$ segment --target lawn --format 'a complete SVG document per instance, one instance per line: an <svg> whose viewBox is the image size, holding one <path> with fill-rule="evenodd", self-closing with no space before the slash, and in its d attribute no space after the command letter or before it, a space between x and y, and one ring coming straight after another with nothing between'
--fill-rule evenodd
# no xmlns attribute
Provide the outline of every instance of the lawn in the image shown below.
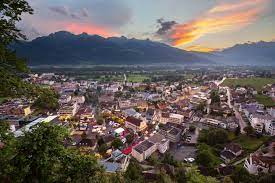
<svg viewBox="0 0 275 183"><path fill-rule="evenodd" d="M240 135L240 136L236 138L233 142L240 144L242 147L244 149L249 152L253 152L258 149L261 145L269 139L269 137L265 136L259 138L247 136L245 135Z"/></svg>
<svg viewBox="0 0 275 183"><path fill-rule="evenodd" d="M275 106L275 102L271 99L273 98L263 95L257 95L255 96L257 101L258 103L259 101L259 103L264 105L266 107L271 107Z"/></svg>
<svg viewBox="0 0 275 183"><path fill-rule="evenodd" d="M269 78L239 78L237 79L231 78L227 79L222 83L222 86L236 87L237 86L249 86L254 88L258 91L260 91L263 87L264 85L271 84L275 83L275 79Z"/></svg>
<svg viewBox="0 0 275 183"><path fill-rule="evenodd" d="M150 77L144 75L136 74L132 74L128 76L127 79L128 82L142 82L147 79L150 79Z"/></svg>
<svg viewBox="0 0 275 183"><path fill-rule="evenodd" d="M0 104L3 104L1 103L7 99L8 98L4 97L0 97Z"/></svg>

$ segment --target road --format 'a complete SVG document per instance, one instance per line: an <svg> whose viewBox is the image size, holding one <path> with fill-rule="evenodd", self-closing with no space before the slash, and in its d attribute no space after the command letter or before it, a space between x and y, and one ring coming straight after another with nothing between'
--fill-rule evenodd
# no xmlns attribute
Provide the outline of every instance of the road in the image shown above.
<svg viewBox="0 0 275 183"><path fill-rule="evenodd" d="M227 86L227 91L228 103L229 107L233 109L234 111L235 116L238 120L240 128L240 132L243 134L245 134L244 128L248 125L246 123L243 119L242 116L239 112L231 103L232 100L230 90Z"/></svg>

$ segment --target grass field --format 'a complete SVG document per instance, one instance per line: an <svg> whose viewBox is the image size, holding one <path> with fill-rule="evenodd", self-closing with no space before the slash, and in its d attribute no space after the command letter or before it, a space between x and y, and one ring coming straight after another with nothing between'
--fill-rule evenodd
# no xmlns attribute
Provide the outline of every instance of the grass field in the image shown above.
<svg viewBox="0 0 275 183"><path fill-rule="evenodd" d="M5 97L0 97L0 104L6 99L8 98Z"/></svg>
<svg viewBox="0 0 275 183"><path fill-rule="evenodd" d="M135 74L132 74L128 76L127 79L128 82L142 82L147 79L151 79L147 76L138 74L133 75Z"/></svg>
<svg viewBox="0 0 275 183"><path fill-rule="evenodd" d="M273 98L263 95L257 95L255 96L257 101L258 103L259 101L259 103L264 105L266 107L271 107L275 106L275 102L271 99Z"/></svg>
<svg viewBox="0 0 275 183"><path fill-rule="evenodd" d="M258 91L260 91L263 87L263 86L267 84L271 84L275 83L275 79L269 78L243 78L235 79L231 78L233 79L226 79L222 84L222 86L236 87L237 86L249 86L254 88Z"/></svg>
<svg viewBox="0 0 275 183"><path fill-rule="evenodd" d="M245 135L241 135L235 139L234 142L239 144L243 147L242 148L249 152L253 152L258 149L261 145L269 139L270 138L265 136L258 138L250 137Z"/></svg>

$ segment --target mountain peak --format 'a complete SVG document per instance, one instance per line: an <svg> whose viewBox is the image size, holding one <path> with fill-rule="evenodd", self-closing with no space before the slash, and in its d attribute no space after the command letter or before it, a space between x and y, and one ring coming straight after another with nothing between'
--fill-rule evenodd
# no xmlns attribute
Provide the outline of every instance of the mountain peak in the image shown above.
<svg viewBox="0 0 275 183"><path fill-rule="evenodd" d="M81 64L124 64L128 65L137 64L171 63L182 64L188 64L205 62L205 60L191 53L166 45L165 47L163 43L155 42L149 40L129 39L123 36L121 37L115 37L105 38L98 35L89 35L86 33L76 35L66 31L60 31L44 37L20 44L13 45L13 49L15 49L19 55L28 59L31 65L63 65L70 64L68 65Z"/></svg>

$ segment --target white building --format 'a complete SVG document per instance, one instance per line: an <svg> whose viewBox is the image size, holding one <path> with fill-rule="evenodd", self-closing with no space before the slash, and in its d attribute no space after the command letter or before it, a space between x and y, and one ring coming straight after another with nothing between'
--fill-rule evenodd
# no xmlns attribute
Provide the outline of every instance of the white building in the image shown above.
<svg viewBox="0 0 275 183"><path fill-rule="evenodd" d="M266 133L267 133L272 136L275 136L275 120L271 121L270 121L265 124L265 129Z"/></svg>

